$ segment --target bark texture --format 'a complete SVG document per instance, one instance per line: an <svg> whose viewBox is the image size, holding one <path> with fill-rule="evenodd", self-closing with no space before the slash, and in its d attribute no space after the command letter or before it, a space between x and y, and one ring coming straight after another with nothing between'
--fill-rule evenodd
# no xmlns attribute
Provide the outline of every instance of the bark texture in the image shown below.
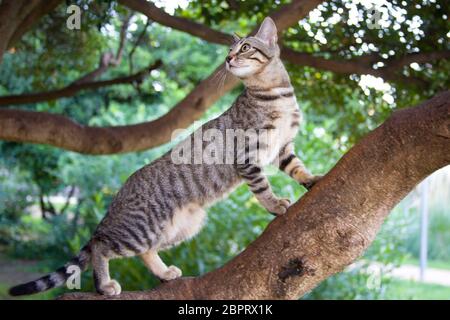
<svg viewBox="0 0 450 320"><path fill-rule="evenodd" d="M312 289L329 276L342 270L358 258L374 239L383 221L393 207L416 185L431 173L450 163L450 90L416 107L397 111L383 124L355 145L317 185L290 208L286 214L273 220L259 238L249 245L247 249L221 268L195 278L183 278L163 284L152 290L140 292L124 292L114 299L297 299ZM63 295L60 299L112 299L93 293L71 293Z"/></svg>

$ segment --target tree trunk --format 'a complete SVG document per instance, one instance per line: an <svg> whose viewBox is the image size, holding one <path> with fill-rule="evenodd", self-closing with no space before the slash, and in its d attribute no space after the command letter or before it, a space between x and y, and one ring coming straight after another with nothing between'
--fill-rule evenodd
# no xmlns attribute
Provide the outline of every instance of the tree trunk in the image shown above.
<svg viewBox="0 0 450 320"><path fill-rule="evenodd" d="M165 283L152 290L140 292L124 292L114 299L297 299L315 287L322 281L333 274L341 271L359 257L372 242L384 219L395 205L429 174L450 163L450 90L418 106L394 112L390 119L368 135L349 151L325 177L309 192L290 208L286 214L273 220L259 238L244 251L221 268L195 278L183 278ZM92 293L68 293L59 299L108 299L112 298Z"/></svg>

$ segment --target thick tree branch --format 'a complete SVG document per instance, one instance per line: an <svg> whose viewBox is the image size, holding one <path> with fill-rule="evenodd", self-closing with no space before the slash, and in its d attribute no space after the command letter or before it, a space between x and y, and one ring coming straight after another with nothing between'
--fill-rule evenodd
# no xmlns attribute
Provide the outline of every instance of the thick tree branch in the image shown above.
<svg viewBox="0 0 450 320"><path fill-rule="evenodd" d="M77 81L66 87L61 89L50 91L30 94L26 94L6 96L0 96L0 106L16 105L19 104L34 103L53 100L66 97L70 97L83 90L93 90L98 88L120 84L130 84L141 81L153 70L161 66L161 61L158 61L138 72L132 75L117 78L108 80L96 81L89 82L83 81Z"/></svg>
<svg viewBox="0 0 450 320"><path fill-rule="evenodd" d="M322 281L333 274L341 271L359 257L374 239L383 221L393 207L423 179L433 172L450 163L450 90L416 107L397 111L382 125L368 135L349 151L325 177L309 192L290 208L286 214L273 220L260 237L238 256L219 269L195 278L183 278L165 283L152 290L140 292L124 292L119 296L111 298L93 293L71 293L63 295L60 299L70 300L79 299L297 299L315 287Z"/></svg>

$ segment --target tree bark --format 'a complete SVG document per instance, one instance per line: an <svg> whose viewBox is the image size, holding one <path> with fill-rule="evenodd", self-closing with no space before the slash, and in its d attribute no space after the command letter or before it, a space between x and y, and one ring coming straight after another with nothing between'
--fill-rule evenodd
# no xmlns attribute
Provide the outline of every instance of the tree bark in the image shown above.
<svg viewBox="0 0 450 320"><path fill-rule="evenodd" d="M397 111L382 125L369 134L350 150L329 173L283 215L274 219L258 239L239 255L222 267L199 277L179 279L165 283L152 290L140 292L124 292L118 297L107 297L92 293L68 293L59 298L65 300L84 299L297 299L315 287L322 281L333 274L341 271L359 257L374 239L384 219L398 202L409 193L412 188L431 173L450 163L450 90L416 107Z"/></svg>

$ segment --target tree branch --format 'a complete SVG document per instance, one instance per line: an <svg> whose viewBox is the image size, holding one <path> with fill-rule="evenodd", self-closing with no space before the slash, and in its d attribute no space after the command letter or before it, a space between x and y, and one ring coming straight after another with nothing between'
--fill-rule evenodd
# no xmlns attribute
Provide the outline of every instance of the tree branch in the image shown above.
<svg viewBox="0 0 450 320"><path fill-rule="evenodd" d="M290 208L286 214L273 220L260 237L235 258L220 268L199 277L178 279L163 284L152 290L140 292L123 292L120 296L112 297L103 296L93 293L69 293L62 296L62 300L87 299L97 300L112 299L297 299L315 287L322 281L333 274L341 271L359 257L374 239L383 221L393 207L423 179L433 172L450 163L450 90L416 107L397 111L383 124L355 145L317 185Z"/></svg>
<svg viewBox="0 0 450 320"><path fill-rule="evenodd" d="M70 97L83 90L92 90L107 86L110 86L120 84L128 84L141 81L153 70L161 66L161 61L159 60L142 70L132 75L117 78L108 80L96 81L89 82L83 81L77 81L66 87L61 89L50 91L37 93L5 96L0 96L0 106L16 105L19 104L34 103L53 100L66 97Z"/></svg>
<svg viewBox="0 0 450 320"><path fill-rule="evenodd" d="M69 192L67 196L64 204L62 208L60 209L59 214L64 214L65 212L68 208L70 204L70 202L75 192L76 188L75 186L70 186Z"/></svg>

